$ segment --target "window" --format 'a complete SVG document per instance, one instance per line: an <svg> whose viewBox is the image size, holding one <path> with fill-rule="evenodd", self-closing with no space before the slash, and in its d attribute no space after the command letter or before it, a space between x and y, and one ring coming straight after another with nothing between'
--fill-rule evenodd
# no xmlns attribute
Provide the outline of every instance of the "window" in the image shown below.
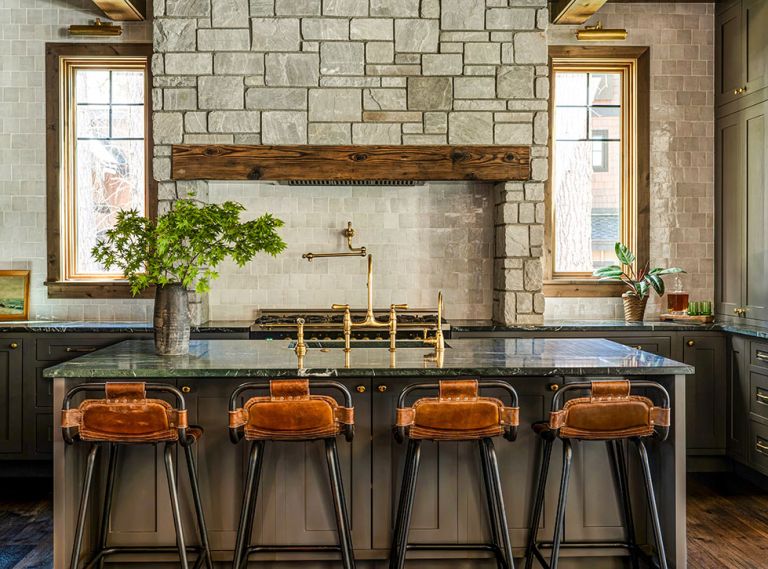
<svg viewBox="0 0 768 569"><path fill-rule="evenodd" d="M138 45L48 44L47 88L49 132L57 132L56 145L50 145L48 158L49 256L52 262L48 280L50 284L89 284L120 281L124 275L107 271L90 256L91 248L114 224L118 211L125 209L137 209L148 215L154 215L155 193L151 173L151 118L149 58L152 46Z"/></svg>
<svg viewBox="0 0 768 569"><path fill-rule="evenodd" d="M603 53L599 56L589 54L590 48L581 48L573 56L568 48L561 48L563 55L552 53L551 172L548 196L549 214L547 283L593 281L592 272L597 268L614 263L614 242L621 241L637 251L641 259L647 251L647 234L645 214L639 214L639 203L647 203L647 187L640 188L638 170L647 164L647 144L639 148L639 132L646 133L647 129L638 127L638 107L646 104L647 95L638 98L638 58L610 54L603 48L592 48Z"/></svg>

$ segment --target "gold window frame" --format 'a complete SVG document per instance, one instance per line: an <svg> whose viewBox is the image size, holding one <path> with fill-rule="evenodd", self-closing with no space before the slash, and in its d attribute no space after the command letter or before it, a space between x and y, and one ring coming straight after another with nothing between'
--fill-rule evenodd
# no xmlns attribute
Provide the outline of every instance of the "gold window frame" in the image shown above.
<svg viewBox="0 0 768 569"><path fill-rule="evenodd" d="M60 82L60 115L61 119L60 132L61 165L59 186L60 190L61 264L61 280L66 282L120 281L125 279L124 275L105 273L79 273L76 269L77 248L80 244L77 232L77 187L76 180L77 148L75 87L75 75L78 70L85 69L107 70L111 71L129 69L142 71L144 75L144 159L145 163L144 204L144 215L150 215L152 194L150 190L152 183L152 154L150 120L152 110L151 99L151 89L148 57L141 56L121 56L117 57L91 56L59 56Z"/></svg>

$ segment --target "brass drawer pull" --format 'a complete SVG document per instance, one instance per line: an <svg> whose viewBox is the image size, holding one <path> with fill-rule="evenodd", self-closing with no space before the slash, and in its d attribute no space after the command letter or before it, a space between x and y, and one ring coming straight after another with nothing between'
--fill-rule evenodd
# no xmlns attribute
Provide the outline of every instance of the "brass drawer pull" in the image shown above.
<svg viewBox="0 0 768 569"><path fill-rule="evenodd" d="M14 350L18 348L19 347L18 343L14 342L9 345L9 348Z"/></svg>
<svg viewBox="0 0 768 569"><path fill-rule="evenodd" d="M763 351L758 349L755 354L756 359L763 361L768 361L768 352Z"/></svg>
<svg viewBox="0 0 768 569"><path fill-rule="evenodd" d="M367 390L365 385L359 385L355 388L358 393L365 393Z"/></svg>
<svg viewBox="0 0 768 569"><path fill-rule="evenodd" d="M84 347L80 348L74 347L66 347L65 350L68 353L90 353L95 351L98 349L95 347Z"/></svg>
<svg viewBox="0 0 768 569"><path fill-rule="evenodd" d="M548 389L552 392L556 392L560 389L560 385L556 383L552 383L547 385Z"/></svg>
<svg viewBox="0 0 768 569"><path fill-rule="evenodd" d="M762 441L762 439L758 438L755 445L756 450L762 454L768 454L768 445L764 444Z"/></svg>
<svg viewBox="0 0 768 569"><path fill-rule="evenodd" d="M695 341L693 340L688 340L687 342L687 346L691 347L695 346Z"/></svg>
<svg viewBox="0 0 768 569"><path fill-rule="evenodd" d="M768 395L762 393L758 390L756 393L756 397L757 401L761 403L768 404Z"/></svg>
<svg viewBox="0 0 768 569"><path fill-rule="evenodd" d="M388 386L383 384L377 386L377 390L381 393L385 393L388 389Z"/></svg>
<svg viewBox="0 0 768 569"><path fill-rule="evenodd" d="M186 394L190 393L192 390L190 386L182 386L181 389L182 392Z"/></svg>

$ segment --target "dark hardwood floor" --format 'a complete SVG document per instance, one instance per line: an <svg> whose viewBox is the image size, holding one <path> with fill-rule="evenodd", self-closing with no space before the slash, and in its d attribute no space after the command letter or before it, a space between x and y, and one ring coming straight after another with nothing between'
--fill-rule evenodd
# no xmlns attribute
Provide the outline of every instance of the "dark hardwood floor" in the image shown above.
<svg viewBox="0 0 768 569"><path fill-rule="evenodd" d="M697 474L688 476L688 549L690 569L753 569L768 568L768 493L731 474L719 473L715 474ZM52 565L52 493L49 480L0 480L0 569L50 569Z"/></svg>

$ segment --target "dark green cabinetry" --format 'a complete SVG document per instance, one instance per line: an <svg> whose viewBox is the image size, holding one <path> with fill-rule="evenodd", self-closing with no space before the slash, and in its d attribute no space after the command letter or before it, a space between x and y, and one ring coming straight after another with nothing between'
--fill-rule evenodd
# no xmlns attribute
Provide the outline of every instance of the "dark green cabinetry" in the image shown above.
<svg viewBox="0 0 768 569"><path fill-rule="evenodd" d="M722 335L704 334L683 335L683 361L695 367L696 373L686 384L686 437L688 453L697 455L722 454L726 446L726 407L724 403L726 399L726 367L725 363L726 351L725 339Z"/></svg>
<svg viewBox="0 0 768 569"><path fill-rule="evenodd" d="M726 444L728 455L735 460L744 463L748 463L750 391L749 382L749 372L746 365L750 342L747 338L740 336L731 336L728 340L729 344L727 356L727 397Z"/></svg>
<svg viewBox="0 0 768 569"><path fill-rule="evenodd" d="M21 338L0 338L0 457L13 453L19 453L22 449L22 387L23 383L22 374L22 358L23 342Z"/></svg>

